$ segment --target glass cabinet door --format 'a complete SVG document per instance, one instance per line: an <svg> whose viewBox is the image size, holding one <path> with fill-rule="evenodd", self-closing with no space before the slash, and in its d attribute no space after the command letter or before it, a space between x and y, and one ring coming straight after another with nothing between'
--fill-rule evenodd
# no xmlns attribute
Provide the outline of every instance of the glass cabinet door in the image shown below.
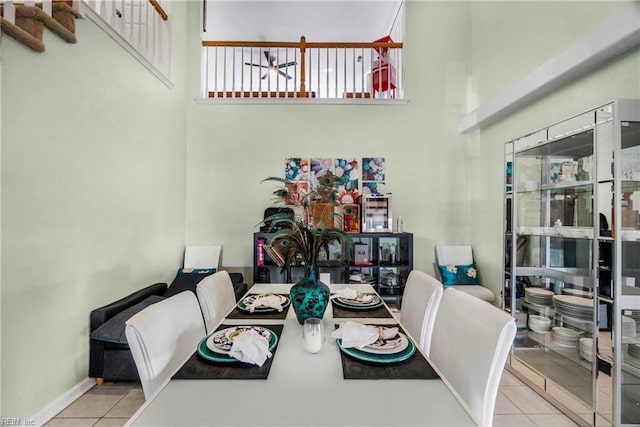
<svg viewBox="0 0 640 427"><path fill-rule="evenodd" d="M510 368L543 391L545 396L563 404L567 414L580 424L603 426L640 426L640 100L619 99L509 142L505 151L505 165L512 164L512 180L505 183L505 288L504 308L517 320L518 331L509 362Z"/></svg>
<svg viewBox="0 0 640 427"><path fill-rule="evenodd" d="M620 295L620 320L618 333L622 344L621 358L620 393L620 404L621 424L631 424L636 425L640 423L640 339L637 334L640 327L640 307L637 302L640 291L640 228L639 223L640 197L640 122L622 121L620 126L621 144L621 154L618 164L620 172L620 195L617 199L619 203L620 233Z"/></svg>

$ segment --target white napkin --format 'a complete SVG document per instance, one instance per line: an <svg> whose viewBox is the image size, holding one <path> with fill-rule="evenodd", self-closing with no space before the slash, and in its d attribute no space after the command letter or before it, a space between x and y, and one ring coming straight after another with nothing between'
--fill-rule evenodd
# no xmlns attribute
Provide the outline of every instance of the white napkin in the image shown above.
<svg viewBox="0 0 640 427"><path fill-rule="evenodd" d="M367 303L372 302L376 295L370 294L361 294L355 290L350 288L346 288L338 291L331 297L334 298L341 298L345 299L356 300L360 302Z"/></svg>
<svg viewBox="0 0 640 427"><path fill-rule="evenodd" d="M356 290L349 288L345 288L340 290L339 290L334 294L333 298L334 298L356 299L358 297L358 293Z"/></svg>
<svg viewBox="0 0 640 427"><path fill-rule="evenodd" d="M266 338L261 335L253 329L242 332L233 338L233 343L229 353L230 356L240 361L257 365L262 366L266 360L272 356L272 354L269 350L269 343Z"/></svg>
<svg viewBox="0 0 640 427"><path fill-rule="evenodd" d="M283 308L282 306L280 297L273 295L268 295L266 296L261 296L255 299L248 307L250 312L253 313L256 308L275 308L278 312L282 312Z"/></svg>
<svg viewBox="0 0 640 427"><path fill-rule="evenodd" d="M398 327L388 328L380 328L373 326L361 324L356 322L348 321L340 326L337 330L332 333L332 337L338 339L342 339L342 347L347 348L354 347L359 348L363 348L377 341L379 338L388 339L395 337L398 333Z"/></svg>

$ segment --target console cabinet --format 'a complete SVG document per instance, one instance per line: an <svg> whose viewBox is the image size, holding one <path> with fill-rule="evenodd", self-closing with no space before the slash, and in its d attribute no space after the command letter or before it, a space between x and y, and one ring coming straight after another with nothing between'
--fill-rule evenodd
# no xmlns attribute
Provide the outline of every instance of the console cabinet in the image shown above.
<svg viewBox="0 0 640 427"><path fill-rule="evenodd" d="M370 233L350 233L354 243L353 248L349 248L346 244L337 243L330 249L328 258L320 260L319 265L319 272L330 274L331 283L365 282L372 285L388 303L400 304L405 282L410 272L413 268L413 233L395 233L391 232L377 233ZM304 274L301 266L295 265L288 269L278 267L264 252L259 241L266 243L271 238L271 233L256 232L253 237L254 257L254 270L253 279L254 283L294 283Z"/></svg>
<svg viewBox="0 0 640 427"><path fill-rule="evenodd" d="M640 100L617 100L511 141L506 145L505 216L504 240L505 244L504 309L515 317L519 328L508 365L551 400L561 403L571 417L581 425L640 425L640 227L638 211L640 207Z"/></svg>

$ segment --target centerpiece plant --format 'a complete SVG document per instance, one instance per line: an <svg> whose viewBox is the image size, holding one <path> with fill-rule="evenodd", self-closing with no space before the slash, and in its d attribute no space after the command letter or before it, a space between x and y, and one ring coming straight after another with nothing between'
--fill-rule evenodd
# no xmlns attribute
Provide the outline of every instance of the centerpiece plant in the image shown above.
<svg viewBox="0 0 640 427"><path fill-rule="evenodd" d="M350 248L354 245L350 235L333 224L342 222L341 216L334 212L336 201L335 176L326 173L315 187L308 191L297 183L284 178L276 177L265 178L262 182L275 182L279 185L273 192L274 198L280 205L291 204L298 207L298 216L281 212L264 219L264 223L269 225L268 231L275 230L264 248L267 253L276 264L288 270L293 266L303 266L305 272L304 277L291 288L290 294L292 306L301 325L305 319L313 317L322 318L330 300L330 288L318 279L318 262L322 252L329 259L330 247L337 242L341 244L346 243Z"/></svg>

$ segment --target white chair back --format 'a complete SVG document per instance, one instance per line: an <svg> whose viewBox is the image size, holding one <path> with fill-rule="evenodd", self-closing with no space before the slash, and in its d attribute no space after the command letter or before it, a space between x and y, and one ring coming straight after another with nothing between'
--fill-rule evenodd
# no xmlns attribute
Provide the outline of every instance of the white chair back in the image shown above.
<svg viewBox="0 0 640 427"><path fill-rule="evenodd" d="M219 271L211 275L207 276L198 283L196 287L196 293L204 318L206 329L208 333L212 332L216 326L235 305L236 301L233 283L227 271Z"/></svg>
<svg viewBox="0 0 640 427"><path fill-rule="evenodd" d="M468 265L474 263L472 248L470 245L436 245L436 265L433 267L436 273L436 277L442 280L442 276L438 266L455 265L453 266ZM477 285L447 285L469 294L493 304L495 297L493 291L481 284Z"/></svg>
<svg viewBox="0 0 640 427"><path fill-rule="evenodd" d="M446 288L437 311L431 342L430 358L446 379L467 404L482 426L492 426L493 414L500 381L508 353L515 337L517 328L513 318L501 310L479 299L453 288Z"/></svg>
<svg viewBox="0 0 640 427"><path fill-rule="evenodd" d="M439 265L468 265L474 262L471 246L465 245L437 245L436 250L437 260Z"/></svg>
<svg viewBox="0 0 640 427"><path fill-rule="evenodd" d="M407 279L403 295L401 310L401 315L402 323L406 330L414 339L418 341L420 346L426 355L429 355L431 339L435 317L443 292L443 286L437 279L421 271L416 270L412 270Z"/></svg>
<svg viewBox="0 0 640 427"><path fill-rule="evenodd" d="M126 323L125 332L131 352L139 374L145 398L147 400L186 358L195 351L198 343L205 335L204 323L198 302L193 292L185 291L152 305L132 316Z"/></svg>
<svg viewBox="0 0 640 427"><path fill-rule="evenodd" d="M209 269L214 268L219 269L219 262L222 246L218 245L203 245L199 246L185 246L184 268L203 269Z"/></svg>

